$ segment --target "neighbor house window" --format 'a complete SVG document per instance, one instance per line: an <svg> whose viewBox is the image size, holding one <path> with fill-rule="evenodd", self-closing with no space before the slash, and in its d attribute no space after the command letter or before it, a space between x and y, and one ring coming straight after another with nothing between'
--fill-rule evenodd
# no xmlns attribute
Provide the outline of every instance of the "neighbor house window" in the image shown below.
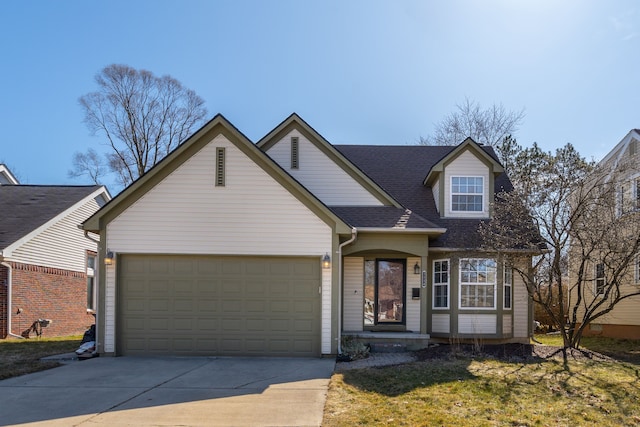
<svg viewBox="0 0 640 427"><path fill-rule="evenodd" d="M221 187L225 186L225 148L221 147L216 147L216 174L215 185Z"/></svg>
<svg viewBox="0 0 640 427"><path fill-rule="evenodd" d="M636 178L634 181L634 210L638 211L639 209L640 211L640 178Z"/></svg>
<svg viewBox="0 0 640 427"><path fill-rule="evenodd" d="M449 260L439 260L433 262L433 308L449 308Z"/></svg>
<svg viewBox="0 0 640 427"><path fill-rule="evenodd" d="M460 308L491 308L495 309L496 277L496 261L492 259L460 259Z"/></svg>
<svg viewBox="0 0 640 427"><path fill-rule="evenodd" d="M96 291L95 287L96 261L97 257L95 253L91 252L88 252L86 262L87 288L87 303L86 305L87 311L94 312L96 305Z"/></svg>
<svg viewBox="0 0 640 427"><path fill-rule="evenodd" d="M602 263L600 263L595 265L595 293L598 295L603 294L605 290L605 265Z"/></svg>
<svg viewBox="0 0 640 427"><path fill-rule="evenodd" d="M299 141L298 137L291 137L291 169L298 169L299 167Z"/></svg>
<svg viewBox="0 0 640 427"><path fill-rule="evenodd" d="M505 265L504 270L504 301L503 305L504 309L512 309L512 295L513 273L513 269Z"/></svg>
<svg viewBox="0 0 640 427"><path fill-rule="evenodd" d="M635 261L634 281L636 285L639 285L640 283L640 256L636 256Z"/></svg>
<svg viewBox="0 0 640 427"><path fill-rule="evenodd" d="M483 210L483 192L484 186L483 181L483 177L451 177L451 211L480 212Z"/></svg>
<svg viewBox="0 0 640 427"><path fill-rule="evenodd" d="M624 185L620 185L618 188L617 192L616 211L618 216L622 216L626 211L626 200L625 195L626 189Z"/></svg>

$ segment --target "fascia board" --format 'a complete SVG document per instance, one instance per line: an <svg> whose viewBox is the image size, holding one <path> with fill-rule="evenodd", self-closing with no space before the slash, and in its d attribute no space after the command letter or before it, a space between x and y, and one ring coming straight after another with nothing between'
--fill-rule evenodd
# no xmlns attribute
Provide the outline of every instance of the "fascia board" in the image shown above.
<svg viewBox="0 0 640 427"><path fill-rule="evenodd" d="M626 134L622 139L599 163L604 164L612 160L616 153L618 154L616 157L616 165L620 160L624 153L626 148L631 140L635 138L635 139L640 140L640 134L634 129Z"/></svg>
<svg viewBox="0 0 640 427"><path fill-rule="evenodd" d="M123 190L115 197L82 224L83 230L99 233L101 226L101 220L121 204L134 195L138 189L151 180L168 164L186 150L203 136L217 125L227 123L229 127L234 129L246 139L247 138L238 131L219 113L186 140L177 147L168 155Z"/></svg>
<svg viewBox="0 0 640 427"><path fill-rule="evenodd" d="M256 146L265 152L282 138L287 133L294 129L298 130L305 135L305 137L328 157L339 167L363 186L368 191L382 203L386 205L391 205L401 208L401 204L397 201L381 187L341 153L328 141L319 133L298 115L293 113L269 133L256 143Z"/></svg>
<svg viewBox="0 0 640 427"><path fill-rule="evenodd" d="M376 233L399 234L417 234L438 235L443 234L448 230L445 228L440 228L420 229L412 228L396 229L388 228L366 227L358 227L358 233Z"/></svg>
<svg viewBox="0 0 640 427"><path fill-rule="evenodd" d="M466 150L470 151L483 162L487 164L494 175L496 175L504 172L504 167L484 150L471 138L466 138L466 139L441 159L431 168L423 182L423 185L430 185L437 175L438 174L444 171L445 165L451 162L462 154Z"/></svg>
<svg viewBox="0 0 640 427"><path fill-rule="evenodd" d="M123 191L95 214L82 224L82 229L98 233L105 226L104 222L117 215L145 194L144 185L154 185L153 180L161 181L170 172L179 166L190 157L187 152L195 145L208 142L203 139L207 133L212 132L212 135L224 134L226 138L257 164L264 169L282 185L302 202L313 208L316 215L321 212L325 219L336 224L336 232L346 234L351 232L351 227L334 214L312 194L285 171L265 153L254 144L222 115L218 114L167 156ZM216 132L216 127L221 128Z"/></svg>
<svg viewBox="0 0 640 427"><path fill-rule="evenodd" d="M110 198L109 194L105 187L101 186L93 192L74 204L51 219L39 227L30 232L6 247L3 251L3 256L8 257L12 256L12 252L16 249L40 234L63 218L82 206L92 199L100 195L104 195Z"/></svg>
<svg viewBox="0 0 640 427"><path fill-rule="evenodd" d="M0 164L0 174L3 174L12 184L17 185L20 183L17 179L11 172L6 165L2 164Z"/></svg>

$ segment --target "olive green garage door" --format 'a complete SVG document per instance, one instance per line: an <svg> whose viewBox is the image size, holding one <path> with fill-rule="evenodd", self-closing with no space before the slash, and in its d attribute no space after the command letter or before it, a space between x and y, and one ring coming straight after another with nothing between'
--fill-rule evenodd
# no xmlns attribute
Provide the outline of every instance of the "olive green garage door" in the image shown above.
<svg viewBox="0 0 640 427"><path fill-rule="evenodd" d="M117 260L119 273L118 290L117 354L126 355L181 355L320 356L321 304L320 292L321 280L320 263L317 258L287 257L249 257L122 255Z"/></svg>

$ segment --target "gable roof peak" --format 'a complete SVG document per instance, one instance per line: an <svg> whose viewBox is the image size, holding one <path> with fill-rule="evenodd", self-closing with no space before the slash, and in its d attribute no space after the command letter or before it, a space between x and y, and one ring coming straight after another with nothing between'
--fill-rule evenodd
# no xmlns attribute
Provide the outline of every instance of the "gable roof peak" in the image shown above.
<svg viewBox="0 0 640 427"><path fill-rule="evenodd" d="M445 163L459 156L464 151L471 151L477 157L478 157L490 165L493 172L496 175L504 172L504 168L497 158L490 154L493 152L492 147L483 145L478 143L471 137L467 137L458 145L454 147L438 161L432 166L423 182L424 185L429 185L439 173L443 171ZM491 148L491 152L487 150Z"/></svg>

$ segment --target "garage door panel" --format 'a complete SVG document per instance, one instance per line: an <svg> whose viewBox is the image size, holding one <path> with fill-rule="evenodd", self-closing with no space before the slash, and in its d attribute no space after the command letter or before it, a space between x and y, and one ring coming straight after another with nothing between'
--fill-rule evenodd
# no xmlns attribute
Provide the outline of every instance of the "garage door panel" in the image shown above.
<svg viewBox="0 0 640 427"><path fill-rule="evenodd" d="M316 258L289 257L282 258L133 255L123 255L119 259L118 354L236 355L320 356L320 264Z"/></svg>

